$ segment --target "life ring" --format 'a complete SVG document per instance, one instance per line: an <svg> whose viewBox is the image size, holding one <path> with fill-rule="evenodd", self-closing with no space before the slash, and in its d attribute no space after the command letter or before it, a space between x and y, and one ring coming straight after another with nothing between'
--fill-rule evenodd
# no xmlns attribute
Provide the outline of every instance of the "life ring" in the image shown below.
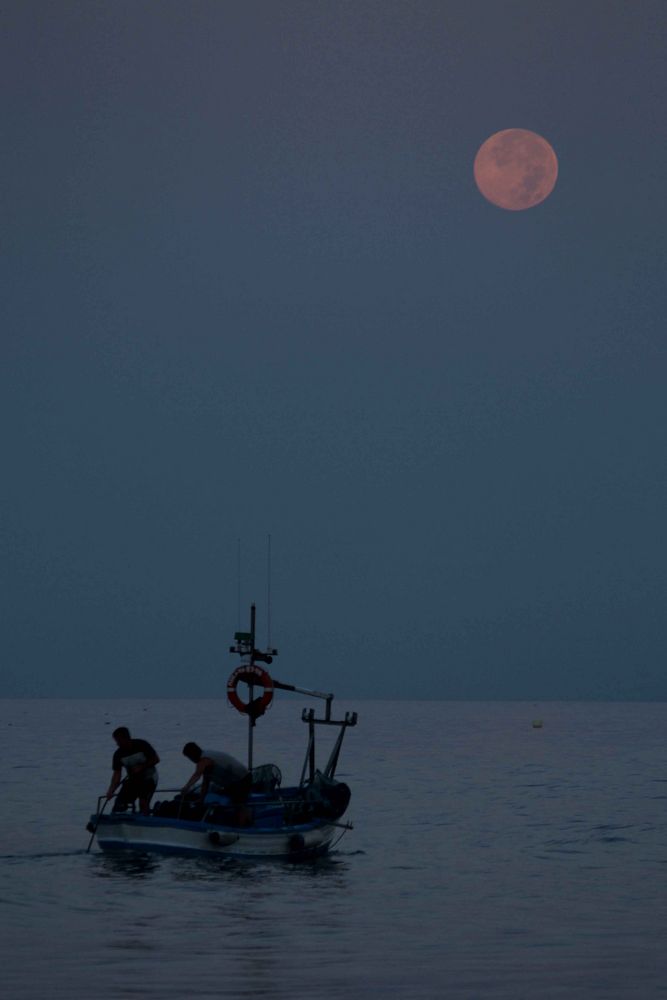
<svg viewBox="0 0 667 1000"><path fill-rule="evenodd" d="M268 672L261 667L253 664L243 664L234 670L228 681L227 690L228 701L242 714L262 715L271 703L273 698L273 682ZM261 685L264 690L262 695L248 703L243 702L237 693L237 686L240 680L253 685Z"/></svg>

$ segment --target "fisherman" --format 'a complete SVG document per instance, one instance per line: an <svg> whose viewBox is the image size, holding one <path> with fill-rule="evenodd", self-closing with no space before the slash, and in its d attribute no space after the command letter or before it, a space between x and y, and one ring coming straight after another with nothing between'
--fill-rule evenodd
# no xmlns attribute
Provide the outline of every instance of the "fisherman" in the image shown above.
<svg viewBox="0 0 667 1000"><path fill-rule="evenodd" d="M135 800L139 798L140 810L143 815L150 815L150 802L158 781L156 766L159 762L159 758L153 747L145 740L131 738L129 729L125 726L116 728L112 735L118 747L113 756L112 765L112 778L106 796L107 800L111 799L120 784L121 788L117 796L112 812L121 812L134 805ZM126 770L126 777L121 783L123 766Z"/></svg>
<svg viewBox="0 0 667 1000"><path fill-rule="evenodd" d="M195 742L187 742L183 749L183 755L197 765L195 771L181 791L183 797L201 779L200 800L204 800L209 792L229 797L234 804L241 804L246 800L251 790L251 773L242 763L232 756L222 751L202 750Z"/></svg>

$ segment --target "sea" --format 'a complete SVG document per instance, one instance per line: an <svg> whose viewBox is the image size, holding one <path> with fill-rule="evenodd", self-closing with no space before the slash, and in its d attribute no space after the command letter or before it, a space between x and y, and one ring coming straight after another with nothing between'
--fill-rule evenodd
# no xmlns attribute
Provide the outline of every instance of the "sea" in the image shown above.
<svg viewBox="0 0 667 1000"><path fill-rule="evenodd" d="M180 748L189 740L245 758L248 737L246 719L221 700L45 700L0 701L2 816L0 835L0 991L9 1000L101 998L262 998L266 1000L354 1000L358 997L479 1000L667 997L667 703L368 701L334 703L334 713L356 710L359 724L346 732L337 775L353 789L347 817L353 825L326 859L297 863L102 853L85 828L110 779L114 726L125 725L159 750L161 788L180 787L192 771ZM300 717L309 700L290 694L273 705L254 730L254 763L276 763L286 785L299 779L308 731ZM333 731L321 726L325 745Z"/></svg>

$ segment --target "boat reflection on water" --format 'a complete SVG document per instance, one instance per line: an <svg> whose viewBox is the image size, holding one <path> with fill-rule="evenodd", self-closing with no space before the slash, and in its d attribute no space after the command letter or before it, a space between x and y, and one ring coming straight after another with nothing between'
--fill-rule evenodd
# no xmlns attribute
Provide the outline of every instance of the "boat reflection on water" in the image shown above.
<svg viewBox="0 0 667 1000"><path fill-rule="evenodd" d="M161 859L156 854L128 850L120 852L106 852L96 856L97 866L95 873L97 877L109 879L118 878L145 878L156 874L161 868Z"/></svg>

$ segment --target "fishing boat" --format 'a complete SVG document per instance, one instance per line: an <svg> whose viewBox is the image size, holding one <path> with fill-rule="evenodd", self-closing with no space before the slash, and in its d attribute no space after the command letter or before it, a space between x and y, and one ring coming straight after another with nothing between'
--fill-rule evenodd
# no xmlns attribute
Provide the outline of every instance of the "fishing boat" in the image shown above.
<svg viewBox="0 0 667 1000"><path fill-rule="evenodd" d="M205 797L174 795L167 799L160 797L178 790L157 788L149 815L133 810L105 812L107 800L101 796L86 828L90 834L89 851L95 839L103 851L124 850L256 859L263 858L298 860L325 855L353 824L342 820L352 795L347 784L336 780L335 774L345 732L357 723L357 712L345 712L343 719L332 718L333 695L278 681L266 670L277 654L277 649L257 650L255 637L256 609L251 605L249 632L236 632L230 652L241 656L242 663L232 672L227 685L227 700L248 722L248 767L252 782L250 792L242 803L209 791ZM314 708L303 708L301 718L308 728L307 746L299 783L283 788L280 768L273 763L253 766L253 739L255 724L271 704L276 690L296 693L325 701L324 713L318 717ZM318 725L339 728L325 766L318 769L316 755L316 734Z"/></svg>

